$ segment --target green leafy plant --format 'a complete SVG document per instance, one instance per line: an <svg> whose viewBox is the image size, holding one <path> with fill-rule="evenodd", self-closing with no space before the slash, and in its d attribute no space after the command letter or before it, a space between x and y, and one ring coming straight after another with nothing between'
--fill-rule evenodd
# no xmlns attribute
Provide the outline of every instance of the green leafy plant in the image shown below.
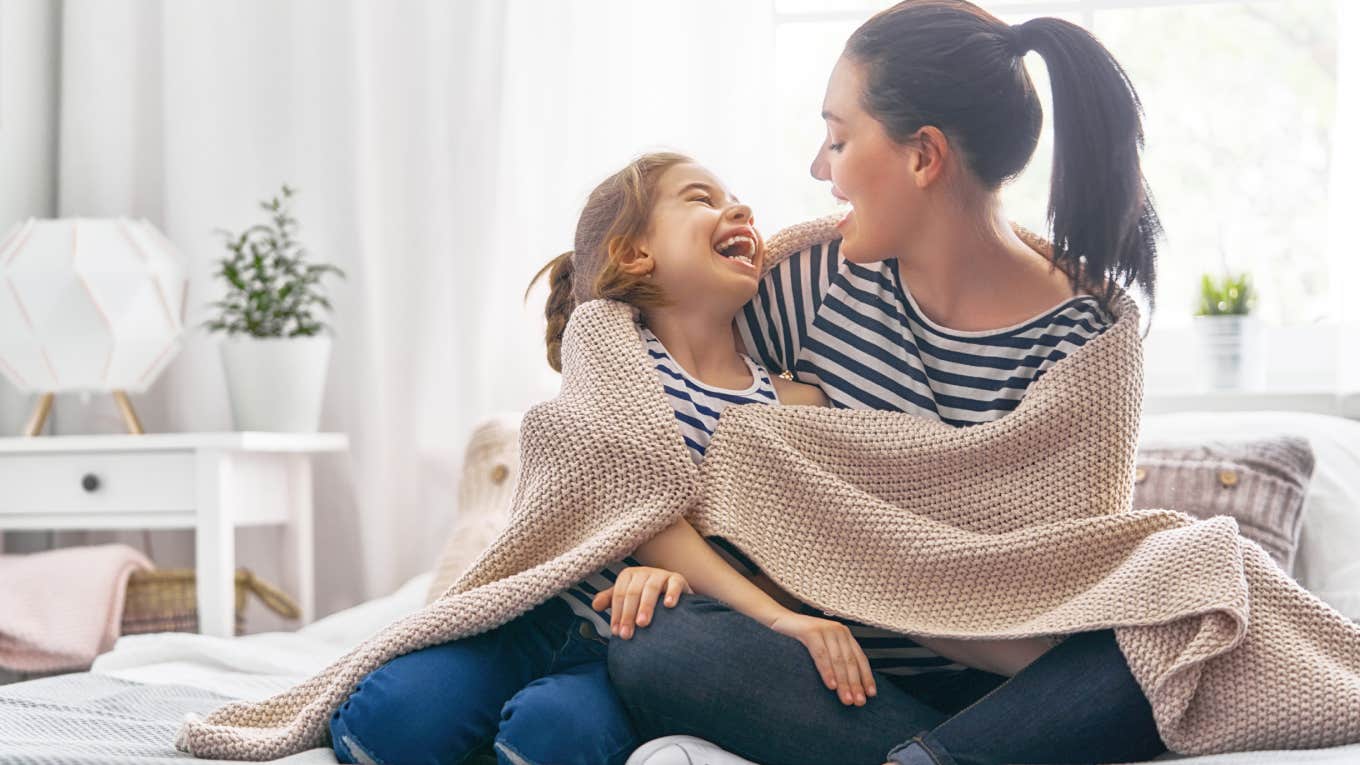
<svg viewBox="0 0 1360 765"><path fill-rule="evenodd" d="M1246 315L1250 313L1255 301L1255 292L1248 275L1244 274L1236 276L1227 274L1217 280L1211 274L1204 274L1201 279L1200 300L1196 315L1203 316L1236 315Z"/></svg>
<svg viewBox="0 0 1360 765"><path fill-rule="evenodd" d="M216 273L228 286L227 295L211 305L219 311L217 317L204 323L207 330L264 338L308 337L322 333L327 327L318 314L333 308L321 290L321 278L330 273L344 278L344 272L334 265L306 263L307 253L295 238L299 225L289 209L296 190L284 184L279 195L259 203L270 222L251 226L237 235L223 229L216 232L224 236L228 254L219 260Z"/></svg>

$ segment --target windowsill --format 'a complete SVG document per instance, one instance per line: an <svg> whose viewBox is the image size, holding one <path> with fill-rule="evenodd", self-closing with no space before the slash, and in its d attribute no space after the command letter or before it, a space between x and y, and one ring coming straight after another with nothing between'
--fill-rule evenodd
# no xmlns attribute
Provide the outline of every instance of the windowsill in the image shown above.
<svg viewBox="0 0 1360 765"><path fill-rule="evenodd" d="M1194 325L1155 326L1145 342L1145 413L1154 414L1175 411L1281 410L1314 412L1360 419L1360 360L1354 352L1360 327L1336 323L1295 326L1261 325L1257 336L1248 339L1244 346L1242 386L1217 389L1210 384L1210 364Z"/></svg>
<svg viewBox="0 0 1360 765"><path fill-rule="evenodd" d="M1147 415L1189 411L1297 411L1360 419L1360 393L1347 393L1303 390L1227 390L1219 391L1146 392L1142 412Z"/></svg>

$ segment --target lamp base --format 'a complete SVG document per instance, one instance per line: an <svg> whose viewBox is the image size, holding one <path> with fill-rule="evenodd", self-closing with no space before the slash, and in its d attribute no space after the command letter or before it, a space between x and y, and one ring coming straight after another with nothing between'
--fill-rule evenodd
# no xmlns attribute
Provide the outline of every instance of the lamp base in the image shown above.
<svg viewBox="0 0 1360 765"><path fill-rule="evenodd" d="M40 435L51 411L54 393L45 393L40 398L24 430L24 436L32 437ZM125 426L129 433L139 435L145 433L129 399L124 391L116 390L111 392L123 418Z"/></svg>

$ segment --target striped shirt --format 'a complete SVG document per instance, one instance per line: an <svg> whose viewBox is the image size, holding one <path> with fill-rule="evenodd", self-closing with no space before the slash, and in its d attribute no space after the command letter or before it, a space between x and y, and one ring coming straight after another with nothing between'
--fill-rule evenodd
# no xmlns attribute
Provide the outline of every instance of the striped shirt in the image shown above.
<svg viewBox="0 0 1360 765"><path fill-rule="evenodd" d="M790 370L800 382L819 385L834 407L899 411L962 427L999 419L1017 406L1026 391L1049 367L1109 327L1114 320L1090 295L1078 295L1022 323L998 330L960 331L939 326L921 312L902 277L896 259L870 264L853 264L839 257L839 240L802 251L777 264L761 281L757 294L736 320L746 348L770 369ZM937 655L903 635L847 621L874 669L887 674L908 674L965 668Z"/></svg>
<svg viewBox="0 0 1360 765"><path fill-rule="evenodd" d="M747 356L741 356L751 373L751 385L739 390L721 388L700 383L679 365L656 336L649 330L644 328L639 331L667 398L673 409L678 427L693 460L698 463L702 460L721 412L731 404L778 404L778 399L769 374ZM596 593L611 586L623 568L643 565L630 555L610 565L557 596L565 600L575 613L591 622L599 637L610 638L610 611L595 612L590 605ZM747 571L745 557L731 545L720 539L711 539L714 549L739 571Z"/></svg>
<svg viewBox="0 0 1360 765"><path fill-rule="evenodd" d="M738 318L739 332L747 348L770 369L791 370L798 381L820 386L836 407L901 411L961 427L995 420L1015 408L1027 390L1049 367L1106 329L1114 321L1091 295L1078 295L1036 317L1005 329L963 332L939 326L923 315L901 277L896 259L863 266L840 259L837 241L825 247L819 245L789 257L765 275L754 298Z"/></svg>

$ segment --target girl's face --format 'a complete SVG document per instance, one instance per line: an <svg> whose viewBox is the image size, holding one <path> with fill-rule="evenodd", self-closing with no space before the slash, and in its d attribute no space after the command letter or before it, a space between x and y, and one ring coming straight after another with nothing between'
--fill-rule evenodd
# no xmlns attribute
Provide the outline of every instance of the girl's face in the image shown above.
<svg viewBox="0 0 1360 765"><path fill-rule="evenodd" d="M650 260L650 267L644 261L642 268L665 294L670 303L682 310L710 311L731 316L753 297L757 288L764 251L750 208L738 201L711 172L695 164L685 163L668 168L658 179L648 232L638 246L639 260Z"/></svg>
<svg viewBox="0 0 1360 765"><path fill-rule="evenodd" d="M811 173L817 180L830 180L832 195L852 206L837 227L843 238L840 250L842 256L853 262L866 263L897 257L900 243L910 241L911 232L916 230L921 208L921 191L918 187L919 174L913 171L915 148L895 141L886 133L881 123L862 108L859 100L865 84L862 65L842 55L833 70L825 94L822 115L827 125L827 136L812 162Z"/></svg>

